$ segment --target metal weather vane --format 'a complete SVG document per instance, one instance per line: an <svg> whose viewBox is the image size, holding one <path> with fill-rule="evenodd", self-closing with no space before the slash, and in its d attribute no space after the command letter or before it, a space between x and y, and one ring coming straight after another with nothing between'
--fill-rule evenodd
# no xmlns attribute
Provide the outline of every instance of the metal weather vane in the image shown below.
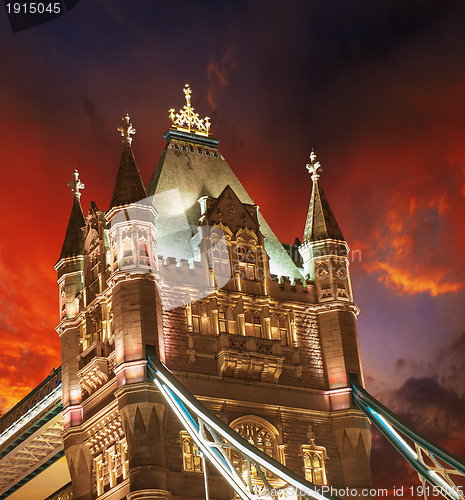
<svg viewBox="0 0 465 500"><path fill-rule="evenodd" d="M205 117L204 119L200 119L198 113L195 113L191 103L191 96L192 92L188 83L186 84L184 90L186 100L186 104L177 114L173 108L169 110L171 121L172 119L172 127L178 130L190 133L194 133L198 135L209 136L211 123L209 117Z"/></svg>

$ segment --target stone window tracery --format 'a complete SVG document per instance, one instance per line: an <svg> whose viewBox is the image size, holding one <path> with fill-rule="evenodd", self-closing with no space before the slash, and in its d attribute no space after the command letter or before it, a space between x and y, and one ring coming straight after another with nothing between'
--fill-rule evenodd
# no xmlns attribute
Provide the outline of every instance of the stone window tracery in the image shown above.
<svg viewBox="0 0 465 500"><path fill-rule="evenodd" d="M241 245L236 248L239 270L241 279L253 280L257 280L256 271L256 253L254 248L242 245Z"/></svg>
<svg viewBox="0 0 465 500"><path fill-rule="evenodd" d="M138 242L139 264L142 266L150 266L150 258L148 246L148 238L146 229L139 229L138 234Z"/></svg>
<svg viewBox="0 0 465 500"><path fill-rule="evenodd" d="M183 457L183 470L191 472L203 472L202 459L198 446L194 443L192 439L186 431L181 431L180 435Z"/></svg>
<svg viewBox="0 0 465 500"><path fill-rule="evenodd" d="M265 420L258 417L249 415L235 420L230 425L231 428L245 439L251 444L259 449L271 457L279 461L283 462L284 457L280 453L281 449L278 445L278 439L279 433L270 423ZM233 450L231 453L231 459L236 469L246 480L247 471L246 463L241 454ZM251 471L251 478L254 482L261 483L261 479L256 468L252 466ZM267 477L272 477L271 473L265 469L264 472Z"/></svg>
<svg viewBox="0 0 465 500"><path fill-rule="evenodd" d="M310 450L303 451L303 453L305 476L305 479L317 485L326 485L325 465L323 456L322 452Z"/></svg>
<svg viewBox="0 0 465 500"><path fill-rule="evenodd" d="M327 453L325 448L321 446L317 446L315 443L315 436L312 429L312 426L309 426L309 431L307 434L310 444L305 444L301 445L301 449L303 458L304 471L306 480L307 480L317 485L327 485L325 463L327 457Z"/></svg>
<svg viewBox="0 0 465 500"><path fill-rule="evenodd" d="M132 265L134 265L134 261L133 242L128 229L122 232L122 267Z"/></svg>
<svg viewBox="0 0 465 500"><path fill-rule="evenodd" d="M214 274L218 276L231 276L231 268L230 264L229 251L227 246L225 242L220 240L212 245L213 267Z"/></svg>

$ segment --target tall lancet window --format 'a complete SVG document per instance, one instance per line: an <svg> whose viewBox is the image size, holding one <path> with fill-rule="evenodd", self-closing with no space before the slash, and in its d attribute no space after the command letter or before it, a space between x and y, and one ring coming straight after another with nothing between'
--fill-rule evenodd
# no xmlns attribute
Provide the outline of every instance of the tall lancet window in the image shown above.
<svg viewBox="0 0 465 500"><path fill-rule="evenodd" d="M129 231L123 231L122 236L122 245L123 249L122 256L122 267L127 266L134 265L134 247L132 239L130 235Z"/></svg>
<svg viewBox="0 0 465 500"><path fill-rule="evenodd" d="M213 268L214 274L218 276L231 276L231 271L228 247L224 241L217 241L219 242L212 244Z"/></svg>
<svg viewBox="0 0 465 500"><path fill-rule="evenodd" d="M139 264L142 266L150 266L150 259L148 245L147 230L141 230L140 228L139 233L138 245L139 253Z"/></svg>
<svg viewBox="0 0 465 500"><path fill-rule="evenodd" d="M237 253L239 268L240 276L242 279L255 280L256 278L256 253L254 249L250 247L246 246L237 246Z"/></svg>

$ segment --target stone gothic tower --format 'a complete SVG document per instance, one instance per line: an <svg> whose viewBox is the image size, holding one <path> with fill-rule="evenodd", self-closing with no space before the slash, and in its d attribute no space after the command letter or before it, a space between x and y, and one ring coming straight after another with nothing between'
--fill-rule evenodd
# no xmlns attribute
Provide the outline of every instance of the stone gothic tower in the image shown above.
<svg viewBox="0 0 465 500"><path fill-rule="evenodd" d="M318 165L312 157L313 190L301 253L305 271L298 269L218 150L218 140L211 136L209 118L201 119L192 107L190 87L185 86L186 104L179 113L170 110L172 125L166 134L165 148L146 190L134 158L131 141L135 131L127 114L120 128L123 152L109 209L102 212L93 201L85 219L80 204L80 190L84 187L76 171L72 182L73 206L60 258L57 266L61 319L57 330L61 338L62 360L64 447L71 478L73 499L196 499L205 498L203 464L196 447L147 376L146 348L153 347L167 367L201 402L255 446L315 484L359 488L370 487L370 432L367 420L351 404L348 373L362 375L355 322L358 310L353 301L348 270L347 247L318 182ZM215 471L207 471L211 499L231 500L235 493ZM245 464L232 452L231 459L237 469L245 474ZM253 486L259 491L263 480L252 471ZM270 476L269 483L279 488L279 480Z"/></svg>

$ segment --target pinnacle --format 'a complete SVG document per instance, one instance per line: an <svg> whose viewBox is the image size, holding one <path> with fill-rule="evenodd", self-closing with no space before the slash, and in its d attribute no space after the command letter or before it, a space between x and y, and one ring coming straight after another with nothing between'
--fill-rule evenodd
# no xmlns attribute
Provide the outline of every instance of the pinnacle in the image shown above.
<svg viewBox="0 0 465 500"><path fill-rule="evenodd" d="M81 228L85 226L85 221L80 202L80 194L79 190L84 188L84 184L80 181L78 172L76 169L73 174L73 182L68 183L73 192L73 203L65 237L59 260L77 255L82 255L83 251L83 237Z"/></svg>
<svg viewBox="0 0 465 500"><path fill-rule="evenodd" d="M134 203L147 198L147 193L135 160L131 145L132 140L131 136L136 132L130 121L129 115L127 113L123 120L123 126L118 128L123 138L124 147L114 189L109 209L118 206Z"/></svg>
<svg viewBox="0 0 465 500"><path fill-rule="evenodd" d="M307 168L312 175L313 185L309 208L306 221L302 243L326 239L345 240L325 195L319 183L320 173L322 169L320 163L316 161L316 154L312 151L310 156L311 164L307 164Z"/></svg>

